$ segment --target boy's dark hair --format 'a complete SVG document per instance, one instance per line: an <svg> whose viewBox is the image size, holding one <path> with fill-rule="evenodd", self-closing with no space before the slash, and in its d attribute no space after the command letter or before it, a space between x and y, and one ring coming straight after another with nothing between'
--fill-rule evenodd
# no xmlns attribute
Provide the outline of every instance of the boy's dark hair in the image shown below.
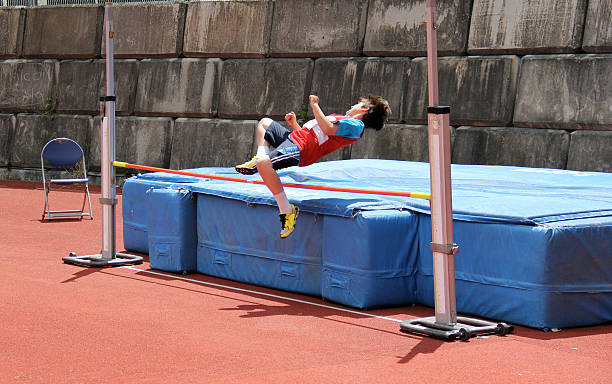
<svg viewBox="0 0 612 384"><path fill-rule="evenodd" d="M378 130L382 129L389 115L391 115L391 110L387 101L380 96L369 94L367 98L364 97L359 99L360 102L364 102L365 106L369 107L369 111L365 115L362 120L365 126L373 129Z"/></svg>

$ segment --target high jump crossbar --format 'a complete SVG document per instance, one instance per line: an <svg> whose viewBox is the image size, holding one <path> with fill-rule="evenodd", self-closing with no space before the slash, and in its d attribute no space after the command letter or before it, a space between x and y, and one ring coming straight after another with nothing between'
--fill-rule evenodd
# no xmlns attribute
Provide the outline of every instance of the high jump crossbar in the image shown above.
<svg viewBox="0 0 612 384"><path fill-rule="evenodd" d="M430 193L416 192L408 192L394 191L348 188L326 186L290 183L281 183L285 187L329 191L355 193L397 196L409 197L430 200ZM125 162L113 161L114 167L119 167L143 170L157 172L169 173L194 177L236 182L265 185L262 180L256 180L234 177L217 175L203 174L185 171L168 169L134 164Z"/></svg>

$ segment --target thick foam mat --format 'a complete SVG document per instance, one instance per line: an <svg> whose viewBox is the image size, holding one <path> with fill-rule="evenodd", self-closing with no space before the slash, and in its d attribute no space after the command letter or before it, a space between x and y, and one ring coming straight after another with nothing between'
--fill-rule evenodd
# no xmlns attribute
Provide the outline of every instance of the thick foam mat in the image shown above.
<svg viewBox="0 0 612 384"><path fill-rule="evenodd" d="M196 271L197 267L196 250L195 246L197 241L196 222L196 199L192 192L184 188L151 188L146 192L147 212L147 233L150 264L152 268L173 272L187 273Z"/></svg>
<svg viewBox="0 0 612 384"><path fill-rule="evenodd" d="M290 291L319 296L321 292L321 260L323 233L323 227L320 215L304 211L299 214L299 222L291 236L285 239L279 238L280 224L277 209L268 205L250 204L237 200L202 194L198 194L197 215L198 244L197 253L197 268L199 272L211 275Z"/></svg>
<svg viewBox="0 0 612 384"><path fill-rule="evenodd" d="M275 202L265 186L149 172L127 180L123 190L124 210L124 241L126 249L140 251L131 247L142 243L147 231L146 190L153 188L185 188L197 194L197 229L197 268L199 272L260 285L319 296L338 303L360 308L401 305L414 302L433 305L432 257L429 248L431 229L429 201L411 198L286 188L288 198L302 210L295 231L288 239L281 240L277 234L280 228ZM457 311L529 326L555 328L595 324L612 321L612 174L500 166L452 165L454 237L461 251L455 256ZM303 168L290 168L278 172L283 182L346 187L429 192L429 164L383 160L350 160L319 163ZM238 176L232 168L202 168L190 172L227 175L260 181L260 176Z"/></svg>

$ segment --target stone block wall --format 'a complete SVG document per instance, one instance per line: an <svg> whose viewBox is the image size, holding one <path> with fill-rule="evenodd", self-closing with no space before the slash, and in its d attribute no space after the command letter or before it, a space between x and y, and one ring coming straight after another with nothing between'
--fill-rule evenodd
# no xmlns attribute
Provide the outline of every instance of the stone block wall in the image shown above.
<svg viewBox="0 0 612 384"><path fill-rule="evenodd" d="M12 9L2 9L0 13L0 25L4 26L0 30L0 59L6 58L19 57L22 55L23 36L24 32L25 18L25 9L14 8Z"/></svg>
<svg viewBox="0 0 612 384"><path fill-rule="evenodd" d="M186 9L186 4L178 3L159 3L157 4L143 4L136 6L129 5L113 7L113 27L115 34L113 46L115 58L172 58L182 51L183 44ZM104 58L106 49L104 37L100 40L101 54Z"/></svg>
<svg viewBox="0 0 612 384"><path fill-rule="evenodd" d="M59 59L72 58L94 58L99 56L103 25L100 21L103 15L102 7L80 6L64 7L60 10L55 7L43 7L27 8L26 13L26 19L23 40L23 58L55 58Z"/></svg>
<svg viewBox="0 0 612 384"><path fill-rule="evenodd" d="M309 94L319 94L324 112L344 113L359 97L370 92L383 95L390 103L393 114L383 131L368 130L362 140L323 159L378 158L418 161L428 161L426 116L427 96L427 72L425 20L425 0L371 0L356 2L349 0L239 0L233 1L198 1L114 6L115 87L117 98L117 160L173 168L232 165L252 156L256 121L266 115L277 119L306 105ZM452 161L458 163L509 165L612 172L612 4L604 0L533 1L477 0L437 0L440 103L451 106ZM0 179L40 180L40 149L51 137L71 136L85 148L91 176L99 171L99 97L106 94L104 8L96 6L68 6L64 7L0 8L0 61Z"/></svg>
<svg viewBox="0 0 612 384"><path fill-rule="evenodd" d="M571 53L580 51L585 21L585 14L589 0L541 0L537 1L525 0L504 1L486 0L474 0L471 21L471 28L468 43L468 50L469 54L500 53Z"/></svg>

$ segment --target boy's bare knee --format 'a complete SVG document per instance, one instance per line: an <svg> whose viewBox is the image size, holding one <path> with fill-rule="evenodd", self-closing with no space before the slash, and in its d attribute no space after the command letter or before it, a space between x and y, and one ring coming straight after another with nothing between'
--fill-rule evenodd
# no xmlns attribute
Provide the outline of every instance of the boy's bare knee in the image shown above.
<svg viewBox="0 0 612 384"><path fill-rule="evenodd" d="M273 121L272 119L265 117L267 118L263 118L260 120L258 125L262 126L263 128L267 130L268 129L270 125Z"/></svg>
<svg viewBox="0 0 612 384"><path fill-rule="evenodd" d="M260 169L268 169L272 168L272 164L271 159L267 156L263 156L265 157L258 158L256 164L257 162L257 168Z"/></svg>

